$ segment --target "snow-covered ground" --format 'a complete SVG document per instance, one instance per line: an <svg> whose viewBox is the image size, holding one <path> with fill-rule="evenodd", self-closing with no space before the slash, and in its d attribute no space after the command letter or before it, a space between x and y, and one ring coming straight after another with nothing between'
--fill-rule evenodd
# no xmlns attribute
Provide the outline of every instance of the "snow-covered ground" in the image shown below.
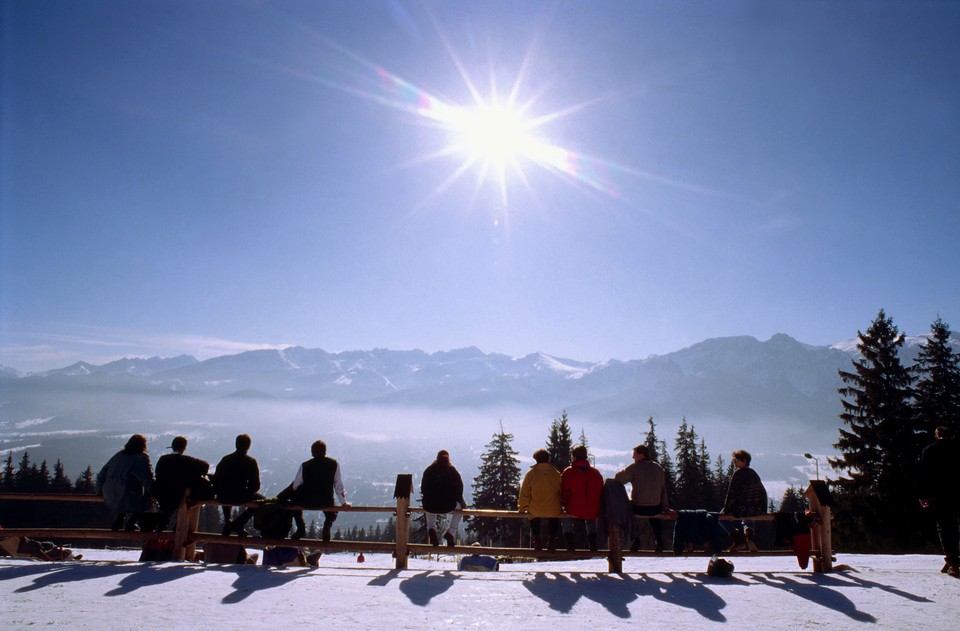
<svg viewBox="0 0 960 631"><path fill-rule="evenodd" d="M792 557L731 557L737 568L731 580L707 577L705 558L627 558L621 575L606 574L606 560L506 565L497 573L456 572L455 558L411 559L408 570L396 571L388 554L367 554L362 564L351 554L325 554L320 569L134 562L138 552L82 550L84 561L56 563L0 558L0 628L61 627L76 629L225 629L298 628L290 625L320 625L328 629L425 629L450 628L573 630L623 628L764 630L769 629L878 629L957 630L960 626L960 581L938 572L943 558L929 555L839 555L838 561L851 569L821 576L800 570Z"/></svg>

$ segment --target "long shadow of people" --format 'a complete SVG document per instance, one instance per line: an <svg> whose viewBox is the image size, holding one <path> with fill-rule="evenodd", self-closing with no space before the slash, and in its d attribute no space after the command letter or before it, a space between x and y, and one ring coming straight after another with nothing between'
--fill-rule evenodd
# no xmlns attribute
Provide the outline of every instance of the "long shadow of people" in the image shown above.
<svg viewBox="0 0 960 631"><path fill-rule="evenodd" d="M536 573L532 579L523 581L523 586L535 596L546 602L550 608L561 613L569 613L581 596L580 592L576 589L576 584L567 573Z"/></svg>
<svg viewBox="0 0 960 631"><path fill-rule="evenodd" d="M371 586L383 587L387 586L392 581L400 576L401 570L394 569L389 571L381 576L375 577L367 584Z"/></svg>
<svg viewBox="0 0 960 631"><path fill-rule="evenodd" d="M571 572L567 573L538 573L532 579L524 581L523 586L534 595L548 603L550 608L561 613L569 613L581 597L594 601L618 618L627 619L631 617L629 605L640 597L648 597L695 610L707 619L715 621L726 621L721 611L727 604L702 581L689 580L681 575L668 575L667 580L659 580L648 576L616 575Z"/></svg>
<svg viewBox="0 0 960 631"><path fill-rule="evenodd" d="M17 588L16 593L24 593L55 585L71 582L84 581L113 577L123 574L131 574L142 570L142 564L91 564L83 563L58 566L52 571L37 576L31 584Z"/></svg>
<svg viewBox="0 0 960 631"><path fill-rule="evenodd" d="M238 565L232 566L227 565L218 567L206 567L207 572L211 570L236 573L237 577L233 584L234 591L221 598L221 604L236 604L243 601L252 594L259 591L281 587L295 580L310 576L310 568L273 568L249 565Z"/></svg>
<svg viewBox="0 0 960 631"><path fill-rule="evenodd" d="M177 564L145 564L140 567L138 571L129 574L120 580L117 587L105 593L106 596L117 596L130 593L140 588L153 586L193 575L203 570L200 566Z"/></svg>
<svg viewBox="0 0 960 631"><path fill-rule="evenodd" d="M414 604L420 606L427 606L434 597L445 592L451 588L456 578L450 571L438 572L427 571L413 576L402 581L399 586L400 591Z"/></svg>
<svg viewBox="0 0 960 631"><path fill-rule="evenodd" d="M765 573L750 574L759 584L780 589L804 599L842 614L856 621L873 623L877 622L877 618L869 613L859 610L856 605L845 595L830 587L855 587L859 585L854 582L842 581L835 578L821 575L817 577L803 577L803 581L797 577L779 574Z"/></svg>

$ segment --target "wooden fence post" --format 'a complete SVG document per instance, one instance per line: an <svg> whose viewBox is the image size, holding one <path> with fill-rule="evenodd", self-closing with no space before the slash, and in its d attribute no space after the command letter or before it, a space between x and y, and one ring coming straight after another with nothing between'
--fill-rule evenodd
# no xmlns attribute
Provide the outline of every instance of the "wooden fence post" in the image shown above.
<svg viewBox="0 0 960 631"><path fill-rule="evenodd" d="M407 545L409 540L410 526L410 515L409 508L413 485L412 474L398 474L397 477L394 495L397 501L396 508L396 539L394 552L396 561L395 569L407 569Z"/></svg>
<svg viewBox="0 0 960 631"><path fill-rule="evenodd" d="M608 537L608 572L613 573L622 573L623 561L621 538L621 530L619 524L610 523Z"/></svg>
<svg viewBox="0 0 960 631"><path fill-rule="evenodd" d="M818 522L812 529L813 548L817 549L817 553L813 560L813 566L814 572L822 572L827 573L832 571L832 557L833 553L832 538L832 508L835 502L825 482L819 480L812 481L803 495L810 503L810 510L818 515Z"/></svg>
<svg viewBox="0 0 960 631"><path fill-rule="evenodd" d="M196 549L195 537L198 527L202 504L193 505L189 504L189 490L187 490L177 512L176 529L174 537L174 559L180 561L193 561Z"/></svg>

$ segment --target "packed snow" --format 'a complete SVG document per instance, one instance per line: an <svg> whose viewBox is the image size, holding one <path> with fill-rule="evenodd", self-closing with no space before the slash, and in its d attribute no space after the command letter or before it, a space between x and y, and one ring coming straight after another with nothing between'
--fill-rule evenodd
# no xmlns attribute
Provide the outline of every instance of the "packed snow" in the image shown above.
<svg viewBox="0 0 960 631"><path fill-rule="evenodd" d="M523 629L643 628L676 629L895 629L954 630L960 617L960 581L939 572L943 559L932 555L839 555L840 572L822 575L799 569L793 557L732 556L736 568L732 579L714 578L705 575L706 557L625 558L623 574L608 574L605 560L503 564L499 572L458 572L453 555L410 559L408 570L396 570L389 554L367 554L361 564L353 553L324 554L318 568L136 562L137 550L82 550L84 560L53 563L0 557L0 628L54 626L75 629L253 629L317 623L332 629L409 629L419 631L430 628Z"/></svg>

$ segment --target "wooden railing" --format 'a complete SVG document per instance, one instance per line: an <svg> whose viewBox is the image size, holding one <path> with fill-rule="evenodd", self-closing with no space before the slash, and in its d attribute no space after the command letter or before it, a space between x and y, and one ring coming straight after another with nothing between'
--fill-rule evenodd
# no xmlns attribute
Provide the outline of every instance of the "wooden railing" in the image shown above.
<svg viewBox="0 0 960 631"><path fill-rule="evenodd" d="M624 557L663 556L673 553L659 553L650 551L626 552L622 550L620 526L609 524L607 549L595 551L538 550L520 548L476 546L434 546L409 542L411 514L423 512L422 508L409 506L413 487L411 474L399 474L395 489L396 506L347 506L324 508L324 511L367 513L392 513L396 518L396 542L323 541L312 539L273 539L253 536L241 538L198 531L201 506L220 505L215 499L195 502L186 497L178 511L174 538L174 559L179 560L193 560L198 543L239 543L254 547L295 545L329 551L392 552L396 561L396 569L407 569L408 554L428 554L440 552L451 554L482 554L554 560L569 560L606 557L608 561L608 572L622 573ZM833 503L825 483L815 480L803 494L809 502L811 511L819 515L816 524L811 527L813 568L815 572L832 572L832 548L831 525ZM170 538L170 533L114 531L102 529L60 528L5 528L0 531L0 536L22 536L47 539L84 539L142 541ZM80 502L103 502L102 497L93 495L55 494L0 493L0 500L34 500ZM530 515L516 511L477 509L453 511L465 516L487 518L528 519ZM763 550L752 555L794 555L791 551ZM772 521L775 516L768 514L748 518L752 521ZM665 514L638 518L672 520L677 518L673 515ZM720 515L722 521L741 521L736 516ZM317 510L299 506L288 506L287 510ZM257 508L258 503L252 502L241 506Z"/></svg>

